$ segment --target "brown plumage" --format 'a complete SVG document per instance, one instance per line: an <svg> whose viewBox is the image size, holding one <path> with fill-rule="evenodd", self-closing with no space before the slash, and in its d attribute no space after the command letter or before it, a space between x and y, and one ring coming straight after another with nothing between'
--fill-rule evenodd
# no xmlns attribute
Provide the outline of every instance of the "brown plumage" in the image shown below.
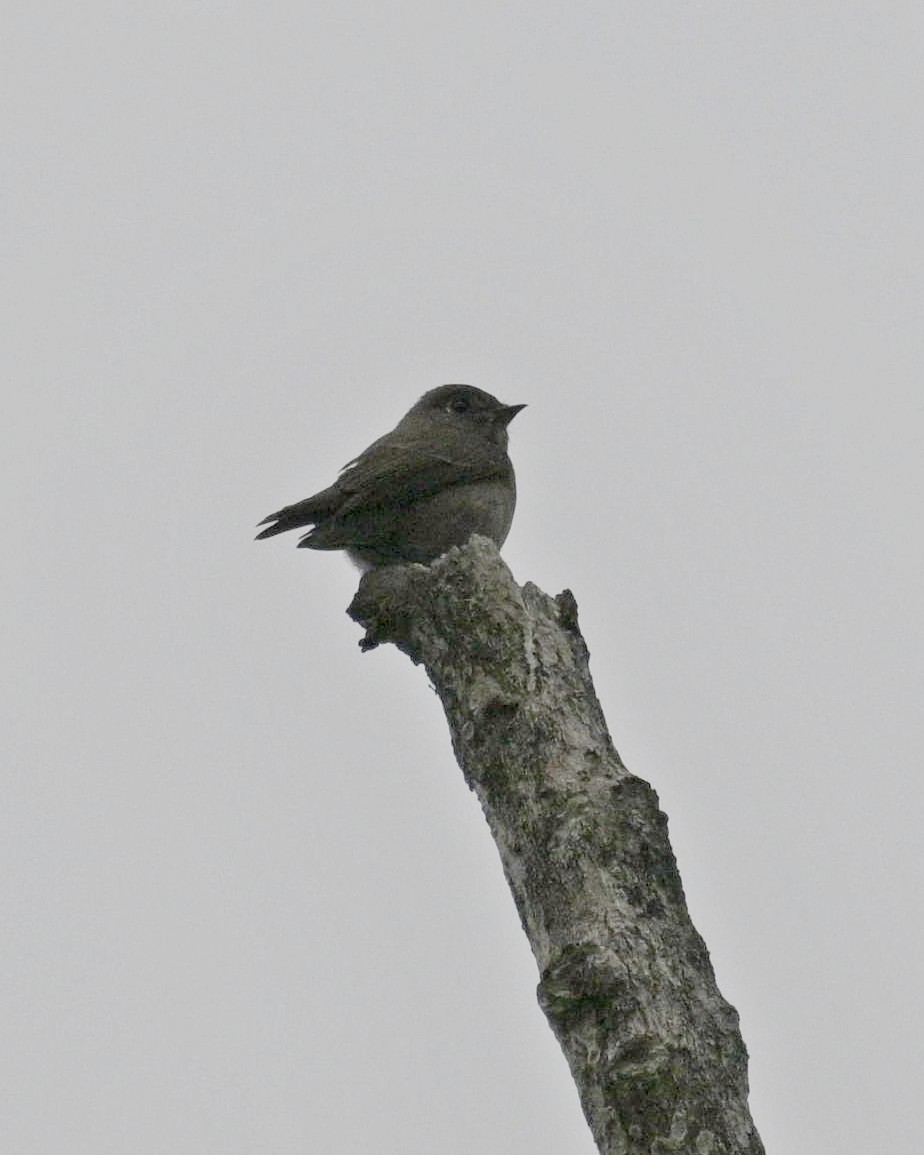
<svg viewBox="0 0 924 1155"><path fill-rule="evenodd" d="M425 394L392 431L379 439L345 467L333 486L264 518L258 540L307 524L314 527L300 539L299 546L315 549L344 549L362 569L402 562L429 562L453 545L464 544L473 532L485 535L501 546L509 531L516 500L514 471L507 453L507 426L523 405L505 406L487 392L465 385L443 385Z"/></svg>

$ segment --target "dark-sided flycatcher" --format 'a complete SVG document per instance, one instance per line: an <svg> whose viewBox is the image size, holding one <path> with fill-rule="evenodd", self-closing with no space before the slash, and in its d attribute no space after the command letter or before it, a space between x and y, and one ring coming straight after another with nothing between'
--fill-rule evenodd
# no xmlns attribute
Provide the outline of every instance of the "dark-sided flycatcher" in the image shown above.
<svg viewBox="0 0 924 1155"><path fill-rule="evenodd" d="M277 511L259 524L269 526L257 535L260 540L296 527L313 526L299 541L299 547L327 550L343 549L361 569L404 562L428 563L454 545L464 545L473 533L482 534L501 546L509 532L516 501L515 473L507 453L507 426L524 405L504 405L488 393L471 386L450 384L429 391L414 405L393 430L376 441L345 467L334 484L313 496Z"/></svg>

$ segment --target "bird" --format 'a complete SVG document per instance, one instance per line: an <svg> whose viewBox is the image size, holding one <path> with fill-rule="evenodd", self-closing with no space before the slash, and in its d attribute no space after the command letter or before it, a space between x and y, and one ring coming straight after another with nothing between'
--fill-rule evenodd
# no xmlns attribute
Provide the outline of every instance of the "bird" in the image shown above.
<svg viewBox="0 0 924 1155"><path fill-rule="evenodd" d="M515 475L508 453L508 425L525 404L505 405L489 393L468 384L445 384L426 392L389 433L385 434L345 466L332 486L263 518L257 541L295 528L312 527L298 542L300 548L343 551L362 571L400 563L430 563L454 545L464 545L474 532L489 538L500 548L509 533L516 501Z"/></svg>

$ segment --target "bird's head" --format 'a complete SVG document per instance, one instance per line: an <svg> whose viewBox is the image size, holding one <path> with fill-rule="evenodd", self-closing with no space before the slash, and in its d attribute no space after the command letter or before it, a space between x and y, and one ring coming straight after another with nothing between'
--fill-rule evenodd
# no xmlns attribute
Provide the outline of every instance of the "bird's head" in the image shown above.
<svg viewBox="0 0 924 1155"><path fill-rule="evenodd" d="M438 387L426 393L409 412L406 419L424 417L459 428L477 431L480 435L505 448L508 442L507 427L510 422L526 405L505 405L492 395L473 386L462 384L446 384Z"/></svg>

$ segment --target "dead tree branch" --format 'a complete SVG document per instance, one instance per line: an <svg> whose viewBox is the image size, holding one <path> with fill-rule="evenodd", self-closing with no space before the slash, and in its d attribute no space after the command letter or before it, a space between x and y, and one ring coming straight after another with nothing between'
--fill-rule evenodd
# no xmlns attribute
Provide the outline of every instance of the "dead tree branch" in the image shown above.
<svg viewBox="0 0 924 1155"><path fill-rule="evenodd" d="M653 788L627 771L613 745L590 678L587 648L578 628L576 603L569 591L552 599L530 583L519 588L491 542L475 537L465 548L451 550L429 567L412 565L373 571L365 576L348 613L367 629L364 648L391 641L425 668L443 703L458 764L483 806L540 972L538 998L571 1066L586 1116L602 1155L650 1155L658 1151L693 1155L760 1155L764 1151L747 1106L747 1055L735 1012L718 991L706 947L690 920L663 813Z"/></svg>

